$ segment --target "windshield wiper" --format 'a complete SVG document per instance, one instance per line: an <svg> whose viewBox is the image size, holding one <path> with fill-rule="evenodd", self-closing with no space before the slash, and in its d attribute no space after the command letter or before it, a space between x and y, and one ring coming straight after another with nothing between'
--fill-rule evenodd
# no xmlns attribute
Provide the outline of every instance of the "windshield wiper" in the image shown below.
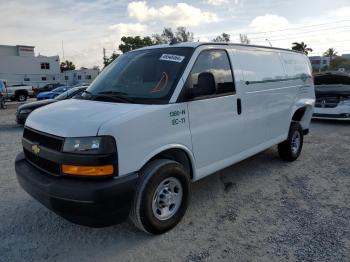
<svg viewBox="0 0 350 262"><path fill-rule="evenodd" d="M133 99L130 97L128 97L128 94L123 92L113 91L103 91L105 92L100 92L95 95L93 95L93 98L104 98L116 100L123 101L131 103L135 103L134 99Z"/></svg>
<svg viewBox="0 0 350 262"><path fill-rule="evenodd" d="M100 92L95 95L104 94L108 94L117 95L128 96L128 93L116 91L102 91L104 92Z"/></svg>
<svg viewBox="0 0 350 262"><path fill-rule="evenodd" d="M91 99L94 100L99 99L110 100L120 102L120 101L123 102L135 103L135 101L131 98L127 97L123 95L125 93L119 92L110 92L112 93L106 92L101 92L94 95L92 95Z"/></svg>

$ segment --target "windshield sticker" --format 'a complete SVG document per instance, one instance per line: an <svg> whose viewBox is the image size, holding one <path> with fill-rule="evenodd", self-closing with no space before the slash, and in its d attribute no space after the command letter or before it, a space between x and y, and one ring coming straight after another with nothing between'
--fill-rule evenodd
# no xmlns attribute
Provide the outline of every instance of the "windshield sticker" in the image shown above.
<svg viewBox="0 0 350 262"><path fill-rule="evenodd" d="M168 61L170 61L180 63L184 60L185 57L184 56L180 56L171 54L162 54L162 55L159 60Z"/></svg>

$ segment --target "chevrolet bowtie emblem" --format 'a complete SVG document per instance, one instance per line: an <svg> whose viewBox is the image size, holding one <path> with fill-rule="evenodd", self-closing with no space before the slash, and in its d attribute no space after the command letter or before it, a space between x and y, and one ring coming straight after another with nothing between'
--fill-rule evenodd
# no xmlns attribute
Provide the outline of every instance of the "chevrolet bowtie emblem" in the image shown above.
<svg viewBox="0 0 350 262"><path fill-rule="evenodd" d="M32 150L36 155L39 154L40 150L40 149L39 145L35 144L34 145L33 144L31 148Z"/></svg>

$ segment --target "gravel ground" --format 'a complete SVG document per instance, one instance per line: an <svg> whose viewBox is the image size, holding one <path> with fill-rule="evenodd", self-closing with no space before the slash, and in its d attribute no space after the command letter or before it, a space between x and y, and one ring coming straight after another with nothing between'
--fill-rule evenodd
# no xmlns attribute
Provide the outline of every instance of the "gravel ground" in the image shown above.
<svg viewBox="0 0 350 262"><path fill-rule="evenodd" d="M101 229L94 229L76 225L66 221L48 210L35 201L21 189L16 180L13 161L16 155L21 149L20 140L22 129L14 124L14 107L0 111L0 261L198 261L350 261L350 123L317 121L312 123L310 135L306 137L302 154L298 161L287 163L279 160L276 148L272 148L246 160L195 183L193 189L193 195L189 209L181 223L173 230L161 236L150 236L138 231L131 225L127 223Z"/></svg>

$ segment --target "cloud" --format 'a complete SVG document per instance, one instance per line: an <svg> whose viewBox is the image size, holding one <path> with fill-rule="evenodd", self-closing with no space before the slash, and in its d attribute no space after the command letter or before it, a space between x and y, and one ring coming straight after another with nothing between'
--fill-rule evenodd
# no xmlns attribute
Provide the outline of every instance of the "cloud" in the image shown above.
<svg viewBox="0 0 350 262"><path fill-rule="evenodd" d="M102 43L104 47L111 50L115 49L120 43L120 40L122 36L135 36L137 35L142 36L147 34L148 26L140 23L119 23L117 24L111 25L105 33L105 35L102 39Z"/></svg>
<svg viewBox="0 0 350 262"><path fill-rule="evenodd" d="M173 26L197 26L201 24L211 23L218 21L217 15L213 13L203 11L200 9L185 3L178 3L175 5L164 5L158 8L149 7L145 1L138 2L133 2L129 3L127 8L129 17L135 19L140 22L153 21L159 21L165 24Z"/></svg>
<svg viewBox="0 0 350 262"><path fill-rule="evenodd" d="M267 14L263 16L258 16L250 23L250 27L252 27L255 31L259 32L270 31L276 30L283 29L289 26L289 23L287 19L281 16L273 14Z"/></svg>
<svg viewBox="0 0 350 262"><path fill-rule="evenodd" d="M109 30L110 30L120 35L133 35L142 34L146 32L147 30L147 25L142 24L138 23L119 23L117 24L116 24L109 26Z"/></svg>
<svg viewBox="0 0 350 262"><path fill-rule="evenodd" d="M239 1L240 0L207 0L207 3L211 5L218 6L227 4L231 3L235 3L233 4L238 5Z"/></svg>

